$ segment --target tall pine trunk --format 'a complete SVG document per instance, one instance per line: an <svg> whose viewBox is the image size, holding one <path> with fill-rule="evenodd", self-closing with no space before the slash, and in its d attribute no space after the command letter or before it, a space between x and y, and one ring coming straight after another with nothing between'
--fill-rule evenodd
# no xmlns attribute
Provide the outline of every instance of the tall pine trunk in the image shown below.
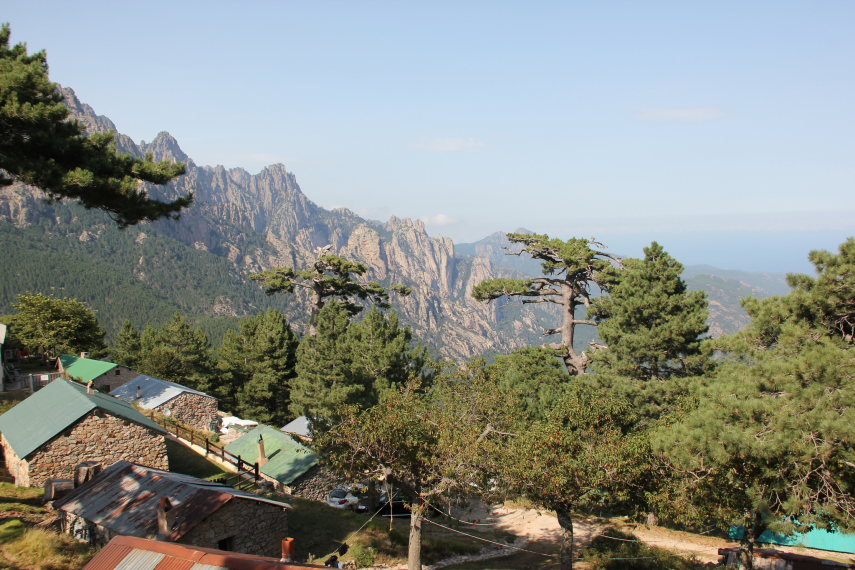
<svg viewBox="0 0 855 570"><path fill-rule="evenodd" d="M422 533L422 522L424 514L424 505L414 503L411 508L410 526L410 530L408 548L408 570L422 570L421 555Z"/></svg>
<svg viewBox="0 0 855 570"><path fill-rule="evenodd" d="M565 506L556 508L556 513L559 524L562 530L561 536L560 553L560 566L561 570L572 570L574 552L573 543L574 535L572 517L572 510Z"/></svg>
<svg viewBox="0 0 855 570"><path fill-rule="evenodd" d="M752 516L752 520L746 529L743 547L743 561L744 567L748 570L754 570L754 554L758 537L767 529L763 522L763 515L759 512L755 511Z"/></svg>

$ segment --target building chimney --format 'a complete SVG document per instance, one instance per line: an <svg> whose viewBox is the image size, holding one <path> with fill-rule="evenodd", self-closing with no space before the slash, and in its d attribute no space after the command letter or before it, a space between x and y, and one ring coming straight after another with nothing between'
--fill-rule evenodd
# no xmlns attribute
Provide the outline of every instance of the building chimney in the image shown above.
<svg viewBox="0 0 855 570"><path fill-rule="evenodd" d="M140 399L142 398L141 387L139 386L137 386L136 391L136 399Z"/></svg>
<svg viewBox="0 0 855 570"><path fill-rule="evenodd" d="M89 352L81 351L80 353L80 357L83 358L88 358L89 356Z"/></svg>
<svg viewBox="0 0 855 570"><path fill-rule="evenodd" d="M87 382L86 386L87 394L92 394L93 392L93 385L94 381L92 380L91 380Z"/></svg>
<svg viewBox="0 0 855 570"><path fill-rule="evenodd" d="M75 467L74 486L76 488L92 479L102 471L102 464L98 461L93 460L89 461L86 461L79 464Z"/></svg>
<svg viewBox="0 0 855 570"><path fill-rule="evenodd" d="M259 468L263 467L269 461L265 453L265 449L264 442L263 438L261 434L259 434L258 441L258 457L257 461Z"/></svg>
<svg viewBox="0 0 855 570"><path fill-rule="evenodd" d="M289 537L281 540L281 548L282 556L279 562L290 562L293 560L294 546L294 539Z"/></svg>
<svg viewBox="0 0 855 570"><path fill-rule="evenodd" d="M157 523L158 527L157 540L166 541L175 526L176 513L173 506L169 499L165 497L161 497L157 509Z"/></svg>

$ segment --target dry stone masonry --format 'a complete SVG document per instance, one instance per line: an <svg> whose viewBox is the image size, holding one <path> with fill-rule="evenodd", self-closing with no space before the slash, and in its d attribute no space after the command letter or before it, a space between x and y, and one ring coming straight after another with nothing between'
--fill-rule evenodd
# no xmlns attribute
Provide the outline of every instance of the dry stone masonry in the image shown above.
<svg viewBox="0 0 855 570"><path fill-rule="evenodd" d="M166 445L164 436L148 428L100 410L94 410L74 425L24 459L18 457L3 437L0 441L3 445L7 467L18 486L42 486L48 478L73 478L75 466L85 461L98 460L106 467L121 459L160 469L168 469Z"/></svg>
<svg viewBox="0 0 855 570"><path fill-rule="evenodd" d="M218 406L216 399L209 396L188 392L184 392L155 408L158 412L171 417L182 423L204 431L216 431L218 422L217 410Z"/></svg>

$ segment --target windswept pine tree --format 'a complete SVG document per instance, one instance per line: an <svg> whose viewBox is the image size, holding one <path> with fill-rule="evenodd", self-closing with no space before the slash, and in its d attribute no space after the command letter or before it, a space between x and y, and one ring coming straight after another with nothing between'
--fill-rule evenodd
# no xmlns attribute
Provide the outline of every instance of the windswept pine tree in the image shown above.
<svg viewBox="0 0 855 570"><path fill-rule="evenodd" d="M330 298L337 300L342 308L352 316L358 314L363 308L355 300L368 300L383 308L389 308L389 296L385 288L376 282L362 282L356 279L362 276L368 271L368 266L362 263L351 261L341 256L326 253L326 248L318 250L318 256L309 269L297 270L287 267L279 267L251 275L251 279L261 281L268 296L279 292L292 293L298 288L308 290L310 298L310 319L307 334L313 337L317 332L316 324L320 312ZM394 291L407 296L411 292L406 286L397 285L392 287Z"/></svg>
<svg viewBox="0 0 855 570"><path fill-rule="evenodd" d="M574 345L577 325L597 326L597 322L586 316L580 317L577 313L589 308L597 288L607 289L612 282L614 274L613 265L620 262L617 257L601 249L603 245L595 241L577 238L562 240L539 234L510 233L506 236L512 244L521 244L521 249L509 253L515 255L527 255L542 262L543 277L520 279L497 278L482 282L473 289L472 294L477 301L490 301L505 297L520 297L523 303L552 303L561 308L561 323L559 327L545 331L544 336L561 334L561 342L548 345L558 350L571 374L578 375L585 373L591 359L587 350L578 351Z"/></svg>

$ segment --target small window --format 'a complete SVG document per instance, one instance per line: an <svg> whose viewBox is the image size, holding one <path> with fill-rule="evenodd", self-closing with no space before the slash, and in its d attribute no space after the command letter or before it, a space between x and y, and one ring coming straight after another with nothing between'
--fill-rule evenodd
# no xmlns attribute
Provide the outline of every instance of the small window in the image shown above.
<svg viewBox="0 0 855 570"><path fill-rule="evenodd" d="M121 372L120 369L116 369L115 371L115 375L118 376L122 373Z"/></svg>
<svg viewBox="0 0 855 570"><path fill-rule="evenodd" d="M220 550L231 551L234 547L234 535L227 537L222 539L217 542L217 548Z"/></svg>

